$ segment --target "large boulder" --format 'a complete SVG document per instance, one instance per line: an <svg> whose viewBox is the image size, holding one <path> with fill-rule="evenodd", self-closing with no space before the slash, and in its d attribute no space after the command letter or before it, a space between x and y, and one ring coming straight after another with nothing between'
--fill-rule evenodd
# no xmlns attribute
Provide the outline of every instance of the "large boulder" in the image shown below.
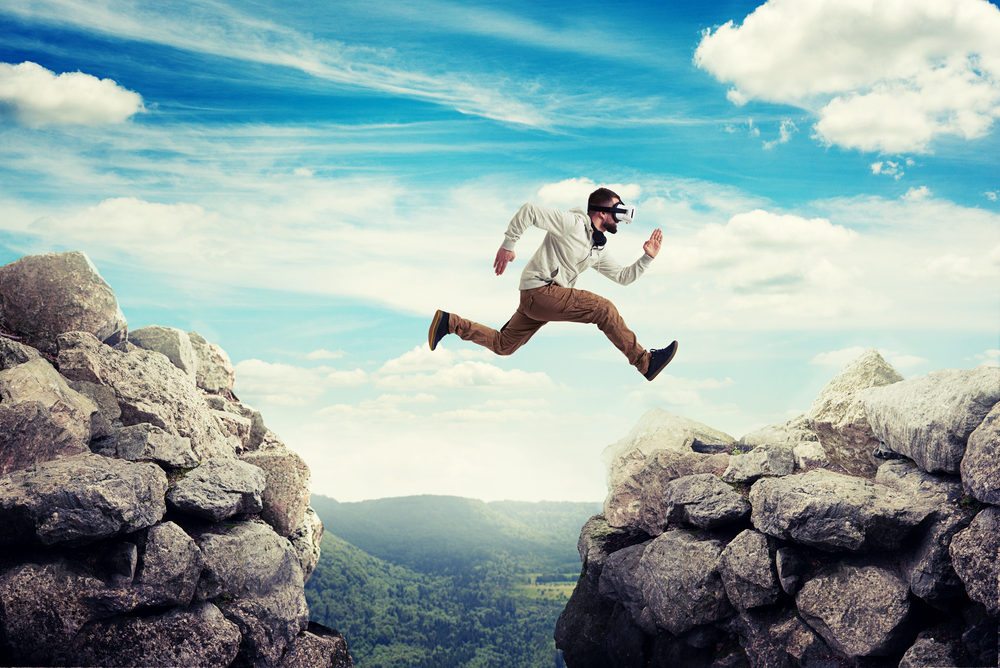
<svg viewBox="0 0 1000 668"><path fill-rule="evenodd" d="M645 506L656 508L661 507L663 490L667 483L677 478L689 475L724 471L730 460L727 454L710 454L663 449L653 452L643 460L642 466L636 471L620 479L610 489L604 503L604 514L609 525L617 527L637 526L641 524Z"/></svg>
<svg viewBox="0 0 1000 668"><path fill-rule="evenodd" d="M723 547L719 540L700 540L685 531L670 530L655 539L645 548L636 573L646 603L657 626L677 636L699 625L712 623L733 614L734 610L727 597L719 571L719 561Z"/></svg>
<svg viewBox="0 0 1000 668"><path fill-rule="evenodd" d="M219 346L206 340L196 332L192 331L188 333L197 361L197 386L212 394L226 395L231 393L235 378L235 370L226 352Z"/></svg>
<svg viewBox="0 0 1000 668"><path fill-rule="evenodd" d="M266 477L266 488L263 494L263 508L260 516L282 536L289 536L301 525L310 502L310 488L311 474L308 466L297 453L284 447L249 452L243 455L242 460L263 470Z"/></svg>
<svg viewBox="0 0 1000 668"><path fill-rule="evenodd" d="M953 507L946 505L942 505L936 509L926 526L901 556L901 564L903 575L908 583L913 594L933 604L962 595L964 588L953 567L949 550L953 537L968 526L971 520L969 516Z"/></svg>
<svg viewBox="0 0 1000 668"><path fill-rule="evenodd" d="M746 518L750 512L750 506L733 488L711 473L704 473L681 477L668 482L663 490L659 504L650 503L644 504L641 527L652 536L660 535L669 522L685 522L703 529L708 529L736 522Z"/></svg>
<svg viewBox="0 0 1000 668"><path fill-rule="evenodd" d="M135 330L130 333L128 338L131 343L143 349L162 353L169 359L171 363L186 374L194 384L197 377L198 359L195 352L188 334L179 329L157 325L150 325Z"/></svg>
<svg viewBox="0 0 1000 668"><path fill-rule="evenodd" d="M281 661L279 668L315 668L321 666L331 668L354 668L353 660L349 652L346 640L342 634L337 631L313 622L309 622L307 629L298 636Z"/></svg>
<svg viewBox="0 0 1000 668"><path fill-rule="evenodd" d="M758 530L772 536L825 550L875 551L899 548L933 510L933 506L920 504L913 497L877 484L870 480L818 469L800 475L760 479L750 490L751 520Z"/></svg>
<svg viewBox="0 0 1000 668"><path fill-rule="evenodd" d="M956 664L949 645L930 638L920 638L906 651L897 668L954 668Z"/></svg>
<svg viewBox="0 0 1000 668"><path fill-rule="evenodd" d="M181 512L215 522L220 521L241 513L257 513L263 509L262 498L266 483L264 472L260 468L242 461L228 458L215 458L206 460L199 466L185 475L167 494L167 500L173 508Z"/></svg>
<svg viewBox="0 0 1000 668"><path fill-rule="evenodd" d="M914 460L921 469L933 473L959 473L969 437L1000 399L1000 368L982 366L971 370L939 370L922 377L866 390L862 399L866 415L877 438L891 450Z"/></svg>
<svg viewBox="0 0 1000 668"><path fill-rule="evenodd" d="M607 558L616 551L632 545L646 542L650 537L641 530L633 527L625 528L610 526L603 514L592 516L584 525L579 536L577 545L586 578L581 578L581 582L585 581L595 586L595 593Z"/></svg>
<svg viewBox="0 0 1000 668"><path fill-rule="evenodd" d="M233 662L240 645L240 633L236 625L225 618L216 606L208 603L200 603L187 608L180 608L158 615L146 617L116 617L92 622L83 627L66 653L73 662L67 665L119 667L137 666L228 666Z"/></svg>
<svg viewBox="0 0 1000 668"><path fill-rule="evenodd" d="M5 370L41 357L39 353L36 349L5 337L0 337L0 370Z"/></svg>
<svg viewBox="0 0 1000 668"><path fill-rule="evenodd" d="M768 425L743 435L739 440L740 445L756 446L763 445L782 445L793 449L801 445L814 443L819 445L819 436L811 428L807 418L804 413L783 423Z"/></svg>
<svg viewBox="0 0 1000 668"><path fill-rule="evenodd" d="M781 445L759 445L748 453L735 455L730 458L729 465L720 478L725 482L742 483L750 483L766 476L783 476L791 474L795 467L795 458L792 449Z"/></svg>
<svg viewBox="0 0 1000 668"><path fill-rule="evenodd" d="M235 438L224 435L201 394L184 372L175 367L161 354L140 349L125 353L104 345L85 332L72 332L59 336L59 371L70 380L94 383L112 388L115 392L121 411L121 421L125 426L148 422L172 434L190 439L192 448L199 459L224 456L233 457L239 444Z"/></svg>
<svg viewBox="0 0 1000 668"><path fill-rule="evenodd" d="M968 527L955 535L950 542L950 552L954 568L964 584L969 598L982 604L993 617L1000 616L1000 585L1000 566L997 559L1000 554L1000 507L989 506L977 514Z"/></svg>
<svg viewBox="0 0 1000 668"><path fill-rule="evenodd" d="M598 591L604 597L622 604L629 612L636 624L648 634L656 635L656 627L650 612L646 605L642 587L637 575L642 556L649 542L621 549L608 556L600 575Z"/></svg>
<svg viewBox="0 0 1000 668"><path fill-rule="evenodd" d="M304 582L308 582L321 556L321 544L324 531L324 526L318 515L313 508L309 507L300 526L288 537L298 556L303 573Z"/></svg>
<svg viewBox="0 0 1000 668"><path fill-rule="evenodd" d="M190 443L190 439L172 434L150 423L141 423L122 428L118 431L115 439L108 439L110 443L109 447L99 450L102 454L132 461L143 460L152 460L166 467L179 468L194 468L199 464Z"/></svg>
<svg viewBox="0 0 1000 668"><path fill-rule="evenodd" d="M853 474L869 476L874 473L879 463L871 454L879 442L869 424L862 401L863 392L869 388L887 386L903 380L903 376L884 360L874 348L868 348L863 354L845 366L821 391L814 401L806 416L810 429L817 434L829 460Z"/></svg>
<svg viewBox="0 0 1000 668"><path fill-rule="evenodd" d="M961 464L961 477L966 493L984 503L1000 506L1000 441L1000 404L998 402L969 437L966 452Z"/></svg>
<svg viewBox="0 0 1000 668"><path fill-rule="evenodd" d="M302 572L297 555L288 540L279 536L262 521L241 522L222 533L206 533L196 538L205 559L205 567L196 592L196 600L217 600L221 604L224 616L238 625L242 638L240 652L241 664L271 667L277 665L285 649L306 626L308 619Z"/></svg>
<svg viewBox="0 0 1000 668"><path fill-rule="evenodd" d="M127 324L112 290L85 253L76 251L23 257L0 268L0 324L6 329L21 336L26 344L53 355L58 351L57 337L61 334L72 331L83 331L91 333L100 341L114 344L124 339L127 333Z"/></svg>
<svg viewBox="0 0 1000 668"><path fill-rule="evenodd" d="M695 445L728 446L736 441L733 437L700 423L682 417L655 407L644 414L626 437L607 447L601 455L607 469L607 479L610 490L626 478L638 472L651 454L658 450L672 450L681 454L692 452Z"/></svg>
<svg viewBox="0 0 1000 668"><path fill-rule="evenodd" d="M566 665L576 668L606 668L613 665L608 650L609 645L628 645L641 647L646 636L634 625L625 636L612 621L623 613L629 615L622 606L599 594L597 582L588 582L593 575L585 571L557 621L554 633L555 647L562 651Z"/></svg>
<svg viewBox="0 0 1000 668"><path fill-rule="evenodd" d="M89 399L70 388L66 381L44 358L39 357L0 372L0 475L59 457L76 455L86 452L92 436L99 438L110 434L110 426Z"/></svg>
<svg viewBox="0 0 1000 668"><path fill-rule="evenodd" d="M145 551L134 582L138 605L146 607L175 606L186 607L192 602L196 587L199 582L204 560L200 550L193 540L174 522L165 522L148 529Z"/></svg>
<svg viewBox="0 0 1000 668"><path fill-rule="evenodd" d="M890 569L876 565L865 565L842 562L829 568L804 584L795 599L800 615L830 646L849 658L865 656L887 656L903 650L911 638L911 608L908 585Z"/></svg>
<svg viewBox="0 0 1000 668"><path fill-rule="evenodd" d="M769 536L753 530L745 530L730 542L722 552L719 569L728 598L739 609L744 610L774 603L782 596L782 589L776 566L777 541Z"/></svg>
<svg viewBox="0 0 1000 668"><path fill-rule="evenodd" d="M108 458L91 453L43 463L30 470L18 471L0 479L0 545L40 544L47 546L62 543L77 545L136 531L151 526L160 520L166 512L164 498L167 488L166 475L160 467L150 463L135 463Z"/></svg>

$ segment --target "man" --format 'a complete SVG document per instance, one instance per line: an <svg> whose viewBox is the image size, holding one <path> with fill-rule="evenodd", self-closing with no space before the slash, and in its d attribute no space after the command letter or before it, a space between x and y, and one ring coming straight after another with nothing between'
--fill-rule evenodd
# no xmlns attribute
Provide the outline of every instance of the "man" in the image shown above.
<svg viewBox="0 0 1000 668"><path fill-rule="evenodd" d="M525 343L545 322L564 321L596 324L608 338L648 380L652 381L672 359L678 348L677 340L665 348L646 351L640 346L610 301L588 291L573 289L577 278L584 270L593 267L610 279L627 286L640 276L658 254L662 241L662 232L657 228L643 245L644 255L629 267L622 268L604 249L607 240L605 234L616 234L619 221L631 222L631 209L623 205L619 196L608 188L599 188L590 195L587 213L578 207L568 212L526 203L513 218L494 262L495 273L498 277L515 258L514 245L530 224L547 231L544 241L520 275L520 306L500 332L439 309L433 318L428 335L429 347L433 351L443 337L451 333L485 347L499 355L509 355Z"/></svg>

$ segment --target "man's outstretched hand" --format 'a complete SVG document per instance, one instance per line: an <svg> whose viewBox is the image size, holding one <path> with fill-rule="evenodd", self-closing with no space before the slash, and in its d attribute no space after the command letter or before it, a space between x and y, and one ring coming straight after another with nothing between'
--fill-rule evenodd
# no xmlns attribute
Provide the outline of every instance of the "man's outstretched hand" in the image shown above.
<svg viewBox="0 0 1000 668"><path fill-rule="evenodd" d="M650 239L643 244L643 249L646 254L653 258L655 258L660 249L662 241L662 233L660 229L655 229L650 238Z"/></svg>
<svg viewBox="0 0 1000 668"><path fill-rule="evenodd" d="M507 250L501 247L498 251L494 263L494 267L496 275L499 276L503 273L508 263L513 261L515 258L515 252Z"/></svg>

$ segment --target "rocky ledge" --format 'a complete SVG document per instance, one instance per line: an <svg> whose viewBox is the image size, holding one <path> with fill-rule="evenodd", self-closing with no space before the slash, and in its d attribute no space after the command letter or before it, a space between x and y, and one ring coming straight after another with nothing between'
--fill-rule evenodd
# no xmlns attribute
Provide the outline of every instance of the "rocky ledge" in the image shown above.
<svg viewBox="0 0 1000 668"><path fill-rule="evenodd" d="M310 623L303 588L318 560L323 527L309 505L310 471L302 459L265 426L261 414L232 395L234 370L225 352L196 333L152 325L130 333L113 292L84 253L75 252L26 257L0 268L0 496L0 665L338 667L353 666L344 638L335 631Z"/></svg>
<svg viewBox="0 0 1000 668"><path fill-rule="evenodd" d="M603 512L584 525L578 545L583 564L582 576L556 627L555 638L568 668L630 668L634 666L702 668L784 668L997 666L997 621L1000 605L1000 367L940 371L906 381L871 348L832 379L804 416L748 434L738 443L724 433L661 410L649 411L626 437L605 451L609 489ZM875 448L888 460L872 458Z"/></svg>

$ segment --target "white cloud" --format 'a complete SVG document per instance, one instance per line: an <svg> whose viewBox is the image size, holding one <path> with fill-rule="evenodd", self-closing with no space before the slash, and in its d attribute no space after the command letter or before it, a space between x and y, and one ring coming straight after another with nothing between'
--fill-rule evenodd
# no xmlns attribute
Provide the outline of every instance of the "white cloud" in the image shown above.
<svg viewBox="0 0 1000 668"><path fill-rule="evenodd" d="M890 153L905 151L925 152L935 137L952 134L972 140L986 134L1000 113L1000 9L984 0L911 0L907 2L861 0L768 0L736 26L732 21L714 30L705 31L693 61L721 81L733 84L726 97L739 106L755 99L795 105L816 113L815 135L823 144Z"/></svg>
<svg viewBox="0 0 1000 668"><path fill-rule="evenodd" d="M428 374L424 373L381 376L376 383L376 388L393 390L410 391L437 389L452 389L472 387L488 387L518 390L534 390L551 388L555 386L547 374L540 372L527 372L516 369L507 371L486 362L464 361Z"/></svg>
<svg viewBox="0 0 1000 668"><path fill-rule="evenodd" d="M543 185L539 190L537 195L540 203L545 205L568 208L578 206L585 209L590 193L601 187L606 187L618 194L626 203L633 203L641 196L642 188L636 184L598 184L588 178L572 178L555 183Z"/></svg>
<svg viewBox="0 0 1000 668"><path fill-rule="evenodd" d="M933 193L925 186L921 186L918 188L911 188L900 198L912 202L917 202L925 200L932 197Z"/></svg>
<svg viewBox="0 0 1000 668"><path fill-rule="evenodd" d="M135 114L145 111L141 95L123 88L110 79L102 79L80 72L64 73L57 75L32 61L15 65L0 62L0 120L5 118L32 128L67 125L85 125L92 126L123 122Z"/></svg>
<svg viewBox="0 0 1000 668"><path fill-rule="evenodd" d="M982 353L978 353L973 356L972 360L979 362L979 365L984 366L1000 366L1000 350L990 349Z"/></svg>
<svg viewBox="0 0 1000 668"><path fill-rule="evenodd" d="M997 201L998 199L998 191L988 191L983 193L983 195L987 197L990 201Z"/></svg>
<svg viewBox="0 0 1000 668"><path fill-rule="evenodd" d="M992 254L977 258L949 253L928 260L925 265L927 275L959 283L970 283L980 279L987 278L1000 275L1000 267L996 261L992 259L992 255L996 255L995 250Z"/></svg>
<svg viewBox="0 0 1000 668"><path fill-rule="evenodd" d="M787 143L791 138L792 133L797 132L797 127L790 119L785 119L781 121L779 129L779 138L775 140L764 142L763 146L764 150L769 150L777 145Z"/></svg>
<svg viewBox="0 0 1000 668"><path fill-rule="evenodd" d="M314 360L317 359L337 359L341 358L345 355L344 351L330 351L323 349L318 349L305 355L306 359Z"/></svg>
<svg viewBox="0 0 1000 668"><path fill-rule="evenodd" d="M293 171L293 175L304 178L310 178L315 175L315 171L307 168L295 168Z"/></svg>
<svg viewBox="0 0 1000 668"><path fill-rule="evenodd" d="M670 406L682 406L686 407L701 406L705 404L700 393L705 390L709 391L732 386L736 384L730 377L720 381L714 378L700 379L692 379L663 374L657 377L655 385L641 384L628 394L628 402L634 401L649 405L655 405L664 404Z"/></svg>
<svg viewBox="0 0 1000 668"><path fill-rule="evenodd" d="M285 364L264 362L257 359L242 360L235 366L236 378L234 385L234 392L249 399L251 404L256 401L285 406L302 406L312 402L324 393L325 385L322 374L312 370Z"/></svg>
<svg viewBox="0 0 1000 668"><path fill-rule="evenodd" d="M897 181L906 173L900 169L899 163L890 161L881 161L870 164L873 175L883 175L894 176Z"/></svg>
<svg viewBox="0 0 1000 668"><path fill-rule="evenodd" d="M328 373L326 377L331 386L342 387L355 387L364 384L369 380L369 374L361 369L356 369L352 371L335 371Z"/></svg>
<svg viewBox="0 0 1000 668"><path fill-rule="evenodd" d="M842 368L862 354L867 348L860 346L854 346L841 350L819 353L810 360L809 364L829 366ZM928 359L914 355L910 355L887 349L877 349L878 353L894 368L898 370L929 363Z"/></svg>

